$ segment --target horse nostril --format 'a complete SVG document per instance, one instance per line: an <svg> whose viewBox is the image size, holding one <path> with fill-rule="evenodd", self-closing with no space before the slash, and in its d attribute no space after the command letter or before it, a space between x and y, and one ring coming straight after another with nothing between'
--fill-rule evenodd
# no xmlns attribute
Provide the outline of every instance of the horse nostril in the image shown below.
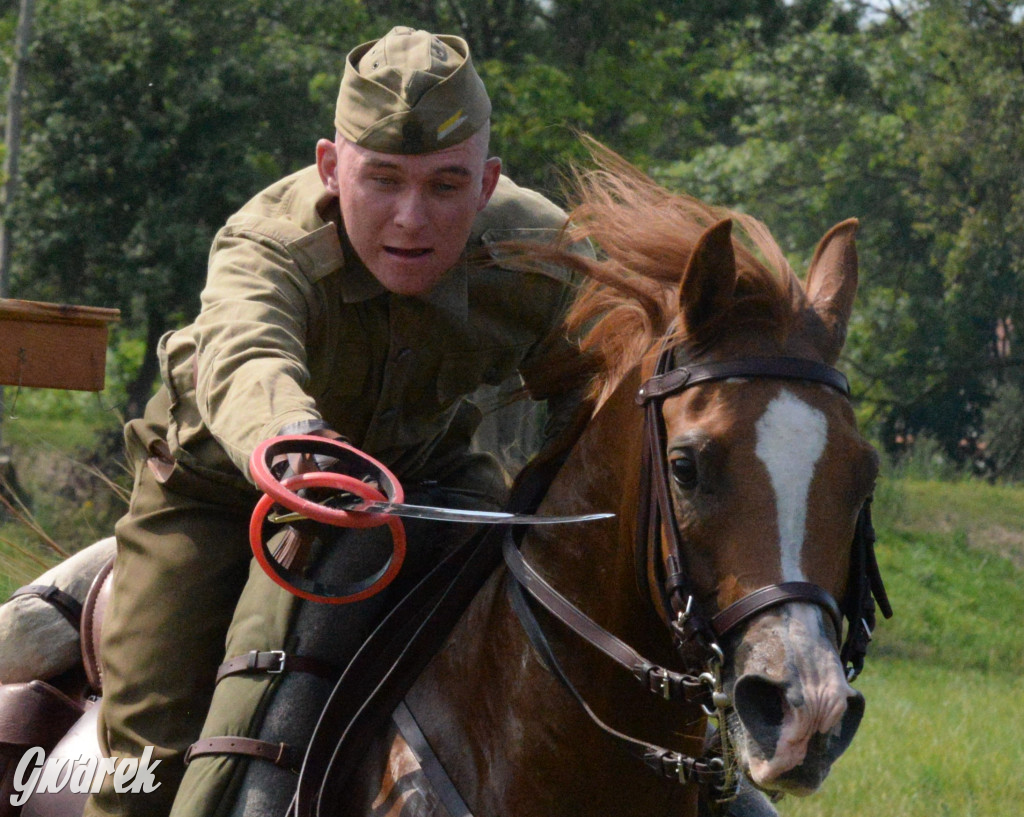
<svg viewBox="0 0 1024 817"><path fill-rule="evenodd" d="M744 675L736 682L733 693L734 708L748 734L758 746L766 758L772 758L779 739L784 716L785 686L760 675Z"/></svg>

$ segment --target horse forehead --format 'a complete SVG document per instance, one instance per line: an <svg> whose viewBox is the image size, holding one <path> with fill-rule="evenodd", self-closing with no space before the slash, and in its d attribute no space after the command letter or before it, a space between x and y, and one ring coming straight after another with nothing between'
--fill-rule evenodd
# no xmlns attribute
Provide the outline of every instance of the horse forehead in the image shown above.
<svg viewBox="0 0 1024 817"><path fill-rule="evenodd" d="M793 435L804 422L831 424L830 418L834 416L845 426L844 403L828 386L817 384L793 385L773 379L745 378L731 378L705 388L685 393L676 412L666 407L666 419L676 431L689 427L701 428L712 437L739 443L743 437L750 443L756 443L757 436L776 435Z"/></svg>
<svg viewBox="0 0 1024 817"><path fill-rule="evenodd" d="M816 463L824 450L828 438L829 422L827 414L787 388L783 388L768 402L755 425L758 456L771 468L773 463L781 467L799 468Z"/></svg>
<svg viewBox="0 0 1024 817"><path fill-rule="evenodd" d="M826 413L805 401L788 389L784 388L768 404L756 424L756 455L765 466L775 495L781 573L784 581L805 581L801 556L806 536L807 510L815 472L825 450L828 438L829 422Z"/></svg>

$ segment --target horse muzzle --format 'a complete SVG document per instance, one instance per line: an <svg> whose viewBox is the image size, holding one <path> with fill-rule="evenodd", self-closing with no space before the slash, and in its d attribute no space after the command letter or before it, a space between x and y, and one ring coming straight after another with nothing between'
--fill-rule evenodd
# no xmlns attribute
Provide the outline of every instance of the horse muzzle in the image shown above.
<svg viewBox="0 0 1024 817"><path fill-rule="evenodd" d="M847 749L857 731L864 712L864 697L848 684L834 644L821 623L820 612L809 604L787 605L752 622L735 652L735 682L730 689L735 715L731 720L730 732L742 766L753 783L762 789L805 795L814 792L826 778L834 761Z"/></svg>

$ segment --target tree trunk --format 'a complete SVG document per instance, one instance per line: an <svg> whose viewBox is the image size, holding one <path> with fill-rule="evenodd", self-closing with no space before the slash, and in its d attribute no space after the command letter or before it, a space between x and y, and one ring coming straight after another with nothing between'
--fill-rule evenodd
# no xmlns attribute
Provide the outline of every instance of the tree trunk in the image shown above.
<svg viewBox="0 0 1024 817"><path fill-rule="evenodd" d="M34 0L21 0L15 45L15 54L8 99L5 138L6 153L3 168L3 186L0 192L0 298L6 298L8 293L10 258L10 230L9 215L18 180L18 158L20 142L22 99L25 87L25 65L27 61L33 21ZM2 427L4 416L4 391L0 386L0 443L2 443Z"/></svg>
<svg viewBox="0 0 1024 817"><path fill-rule="evenodd" d="M134 419L142 416L147 402L153 391L153 386L158 374L157 345L166 328L166 320L163 314L156 312L150 312L147 317L147 330L146 345L142 363L135 377L128 385L124 412L126 420Z"/></svg>

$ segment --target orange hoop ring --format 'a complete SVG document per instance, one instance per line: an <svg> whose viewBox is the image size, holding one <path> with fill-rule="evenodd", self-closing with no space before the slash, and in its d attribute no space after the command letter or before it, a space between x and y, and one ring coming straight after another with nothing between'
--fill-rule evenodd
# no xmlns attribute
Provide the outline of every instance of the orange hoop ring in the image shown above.
<svg viewBox="0 0 1024 817"><path fill-rule="evenodd" d="M403 501L404 495L400 483L383 465L347 444L319 437L297 435L275 438L259 445L250 460L250 470L256 483L264 492L253 511L249 528L250 544L257 562L274 582L300 598L321 603L346 604L369 598L387 587L400 571L406 552L406 537L403 523L399 517L330 508L299 496L296 491L308 488L328 488L353 494L371 501ZM392 552L386 564L372 575L357 582L336 586L307 578L276 561L267 544L270 511L275 503L317 522L338 527L367 528L388 525L392 538ZM338 465L381 484L383 492L356 476L329 471L313 471L278 480L270 470L270 462L281 453L324 454L338 459Z"/></svg>

